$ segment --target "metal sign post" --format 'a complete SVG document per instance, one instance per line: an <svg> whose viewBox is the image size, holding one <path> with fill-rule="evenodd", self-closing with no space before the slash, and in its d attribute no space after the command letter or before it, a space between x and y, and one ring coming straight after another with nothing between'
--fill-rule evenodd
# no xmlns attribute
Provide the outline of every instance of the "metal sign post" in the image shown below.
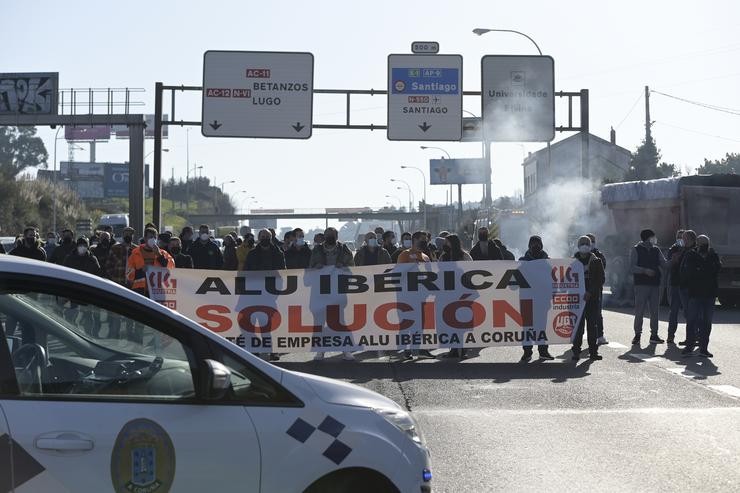
<svg viewBox="0 0 740 493"><path fill-rule="evenodd" d="M388 125L387 136L389 140L442 141L459 141L462 137L462 56L458 55L388 55L388 108L387 117Z"/></svg>

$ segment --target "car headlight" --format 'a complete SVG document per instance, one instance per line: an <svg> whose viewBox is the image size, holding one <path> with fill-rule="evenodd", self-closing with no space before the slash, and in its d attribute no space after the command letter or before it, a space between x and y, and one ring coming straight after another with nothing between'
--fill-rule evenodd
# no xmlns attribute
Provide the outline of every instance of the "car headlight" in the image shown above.
<svg viewBox="0 0 740 493"><path fill-rule="evenodd" d="M420 445L423 445L423 440L416 423L412 416L408 412L398 409L374 409L374 412L381 416L408 436L411 440Z"/></svg>

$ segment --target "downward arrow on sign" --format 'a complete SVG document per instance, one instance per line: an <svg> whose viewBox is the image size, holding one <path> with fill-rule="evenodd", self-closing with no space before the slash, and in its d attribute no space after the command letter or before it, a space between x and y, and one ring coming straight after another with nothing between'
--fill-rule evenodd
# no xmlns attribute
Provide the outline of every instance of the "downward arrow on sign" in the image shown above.
<svg viewBox="0 0 740 493"><path fill-rule="evenodd" d="M431 129L431 125L428 125L427 122L423 122L423 125L419 125L419 128L424 132L426 132L430 127Z"/></svg>
<svg viewBox="0 0 740 493"><path fill-rule="evenodd" d="M209 124L212 128L214 130L218 130L222 124L218 123L217 120L214 120L213 122Z"/></svg>
<svg viewBox="0 0 740 493"><path fill-rule="evenodd" d="M301 122L296 122L296 124L291 127L294 128L296 132L300 132L306 126L303 126L299 123Z"/></svg>

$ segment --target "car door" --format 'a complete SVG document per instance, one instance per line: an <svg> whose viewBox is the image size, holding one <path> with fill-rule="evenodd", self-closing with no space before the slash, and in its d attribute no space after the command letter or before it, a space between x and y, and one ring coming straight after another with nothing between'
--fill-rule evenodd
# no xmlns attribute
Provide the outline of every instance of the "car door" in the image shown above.
<svg viewBox="0 0 740 493"><path fill-rule="evenodd" d="M16 389L0 394L0 405L5 413L12 440L45 472L15 487L17 492L50 491L49 484L58 484L53 491L178 492L230 491L260 491L260 449L256 432L246 409L236 402L206 401L198 390L204 359L208 357L206 337L130 296L96 290L69 281L25 276L21 279L5 274L0 279L0 318L15 347L10 357L12 365L0 366L12 371Z"/></svg>

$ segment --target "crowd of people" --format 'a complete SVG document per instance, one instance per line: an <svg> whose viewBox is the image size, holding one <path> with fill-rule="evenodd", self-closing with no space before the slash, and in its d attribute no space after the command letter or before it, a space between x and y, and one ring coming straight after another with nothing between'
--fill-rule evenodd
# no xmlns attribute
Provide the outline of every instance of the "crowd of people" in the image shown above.
<svg viewBox="0 0 740 493"><path fill-rule="evenodd" d="M140 239L132 228L124 228L121 242L117 242L110 226L104 226L89 239L83 236L76 239L73 231L64 229L59 240L54 233L48 233L45 244L40 241L38 231L32 227L25 228L10 254L65 266L109 279L147 296L146 266L239 271L260 271L290 269L314 269L329 266L341 267L432 262L492 260L516 260L499 238L491 238L489 228L478 229L478 240L469 252L464 249L460 237L444 230L434 237L427 231L403 232L398 243L395 233L379 227L365 235L363 244L355 253L338 240L338 231L331 227L315 235L310 247L301 228L287 231L281 240L272 229L261 229L256 236L248 229L242 238L234 230L223 238L223 248L215 241L207 224L200 225L197 231L186 225L177 236L169 232L158 232L154 224L148 224ZM641 231L641 241L632 248L630 258L635 292L634 345L640 345L644 312L648 308L650 316L650 344L664 343L657 332L662 271L669 276L670 313L667 342L674 343L679 312L683 311L687 320L683 354L692 355L698 346L700 356L711 357L708 349L720 262L707 236L680 230L666 260L651 229ZM585 331L590 360L600 360L599 346L606 344L602 311L606 264L606 257L598 248L593 233L579 237L574 258L583 264L585 279L584 312L573 340L572 359L579 360ZM530 236L527 249L520 261L549 259L541 236ZM541 360L554 360L547 345L538 345L538 353ZM407 357L434 357L428 350L415 350L402 353ZM524 345L521 362L529 362L534 354L532 345ZM463 359L467 357L465 349L453 349L445 356ZM352 353L344 352L344 360L354 360ZM317 353L315 359L323 359L325 353ZM279 359L275 353L270 359Z"/></svg>

